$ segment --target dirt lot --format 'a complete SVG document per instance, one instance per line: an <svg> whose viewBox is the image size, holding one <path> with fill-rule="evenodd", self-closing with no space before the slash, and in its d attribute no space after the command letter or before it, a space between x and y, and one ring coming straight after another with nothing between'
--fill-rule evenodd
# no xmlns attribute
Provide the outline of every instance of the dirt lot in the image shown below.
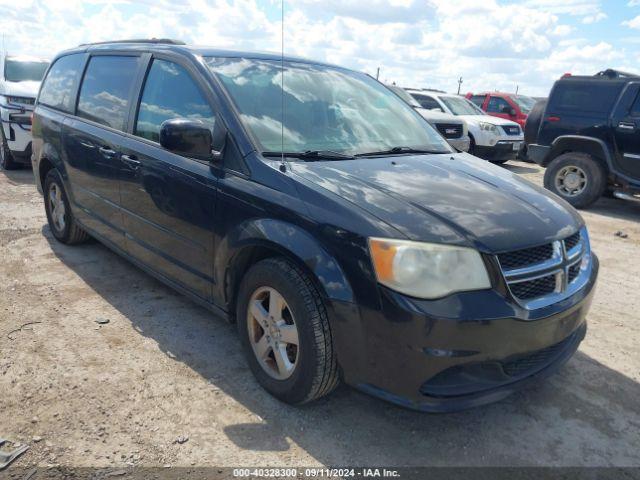
<svg viewBox="0 0 640 480"><path fill-rule="evenodd" d="M491 406L449 415L427 415L404 410L343 387L327 399L303 408L288 407L273 399L255 383L241 355L234 328L169 289L97 243L70 248L54 242L45 221L42 200L34 186L31 171L0 172L0 437L32 446L15 464L16 468L43 465L118 467L130 465L234 466L387 465L477 465L640 466L640 358L640 206L606 198L584 214L602 267L597 294L589 317L590 331L576 356L553 378ZM538 183L542 171L530 164L514 163L506 167ZM628 239L613 235L619 230L627 234ZM185 443L176 442L179 436L189 437Z"/></svg>

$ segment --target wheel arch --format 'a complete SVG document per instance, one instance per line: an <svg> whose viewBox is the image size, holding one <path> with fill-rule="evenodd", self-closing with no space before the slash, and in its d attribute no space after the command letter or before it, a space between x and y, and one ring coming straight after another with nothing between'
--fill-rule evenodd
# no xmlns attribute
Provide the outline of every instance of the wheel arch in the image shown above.
<svg viewBox="0 0 640 480"><path fill-rule="evenodd" d="M298 266L310 276L324 299L354 303L354 293L346 276L336 259L322 246L318 240L299 226L281 220L269 219L252 219L238 225L221 241L216 253L214 273L217 288L214 294L214 300L225 306L233 319L239 286L242 279L251 266L264 259L272 257L284 257Z"/></svg>
<svg viewBox="0 0 640 480"><path fill-rule="evenodd" d="M599 161L608 173L612 170L612 164L611 153L603 140L597 138L574 135L567 135L556 138L552 144L550 151L542 165L546 167L557 157L566 153L574 152L587 154Z"/></svg>

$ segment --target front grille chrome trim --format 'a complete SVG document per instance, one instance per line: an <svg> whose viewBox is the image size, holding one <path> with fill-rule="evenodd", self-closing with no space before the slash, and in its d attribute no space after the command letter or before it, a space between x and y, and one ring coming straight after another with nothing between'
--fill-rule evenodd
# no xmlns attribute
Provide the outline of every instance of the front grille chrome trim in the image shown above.
<svg viewBox="0 0 640 480"><path fill-rule="evenodd" d="M592 267L590 246L586 226L579 231L579 239L571 249L567 250L565 240L572 239L575 243L574 235L552 243L553 251L552 257L544 261L531 264L523 267L508 269L501 266L502 273L512 296L523 308L531 310L545 307L558 302L573 295L586 284L591 274ZM510 286L534 281L551 275L555 276L555 288L547 293L538 297L530 298L519 298ZM577 264L581 265L579 272L574 278L570 278L575 272L570 272ZM498 264L500 264L499 256L497 256Z"/></svg>

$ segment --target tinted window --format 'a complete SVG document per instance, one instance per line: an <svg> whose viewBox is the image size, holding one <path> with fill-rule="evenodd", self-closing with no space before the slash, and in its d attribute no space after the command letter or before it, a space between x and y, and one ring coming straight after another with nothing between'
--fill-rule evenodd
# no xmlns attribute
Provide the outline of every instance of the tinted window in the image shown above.
<svg viewBox="0 0 640 480"><path fill-rule="evenodd" d="M85 74L80 92L77 115L119 130L124 130L129 107L129 99L131 88L135 79L138 57L96 56L91 59Z"/></svg>
<svg viewBox="0 0 640 480"><path fill-rule="evenodd" d="M195 83L185 69L174 63L157 59L154 60L146 80L141 101L136 125L135 134L153 141L159 142L160 125L166 120L176 118L199 119L213 126L214 116L208 103Z"/></svg>
<svg viewBox="0 0 640 480"><path fill-rule="evenodd" d="M512 108L508 102L502 98L498 97L494 97L492 96L489 101L487 107L487 112L498 113L506 113L504 109L510 109Z"/></svg>
<svg viewBox="0 0 640 480"><path fill-rule="evenodd" d="M471 102L472 102L479 107L482 107L483 104L485 99L485 95L474 95L470 98Z"/></svg>
<svg viewBox="0 0 640 480"><path fill-rule="evenodd" d="M556 85L549 103L551 111L558 112L578 112L602 114L608 114L615 102L622 87L621 83L613 83L609 81L594 81L586 83L568 82L561 82Z"/></svg>
<svg viewBox="0 0 640 480"><path fill-rule="evenodd" d="M74 106L74 89L76 82L80 75L84 60L84 54L76 54L62 57L55 61L48 73L42 87L39 98L39 103L68 112L73 112Z"/></svg>
<svg viewBox="0 0 640 480"><path fill-rule="evenodd" d="M442 109L437 101L433 98L429 96L423 95L413 94L413 96L420 104L423 108L428 109L437 109L442 111Z"/></svg>
<svg viewBox="0 0 640 480"><path fill-rule="evenodd" d="M638 94L638 95L632 107L631 106L630 116L636 117L640 117L640 94Z"/></svg>

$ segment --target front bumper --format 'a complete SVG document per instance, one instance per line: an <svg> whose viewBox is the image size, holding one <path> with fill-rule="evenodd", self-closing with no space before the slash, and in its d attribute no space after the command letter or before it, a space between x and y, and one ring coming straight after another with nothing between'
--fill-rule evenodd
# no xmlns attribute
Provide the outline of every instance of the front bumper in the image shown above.
<svg viewBox="0 0 640 480"><path fill-rule="evenodd" d="M463 152L467 152L469 150L470 146L470 139L467 135L463 137L454 139L446 139L449 144L454 148L459 151Z"/></svg>
<svg viewBox="0 0 640 480"><path fill-rule="evenodd" d="M368 393L404 407L429 412L447 412L473 407L500 400L531 382L552 373L565 363L577 349L586 331L586 316L594 293L598 269L598 260L593 254L593 266L590 277L584 287L572 296L552 305L535 310L525 310L495 290L462 293L432 301L412 299L383 288L382 310L360 308L360 316L365 334L360 336L363 342L362 361L354 361L358 355L352 350L345 365L339 357L346 382ZM352 336L351 348L358 339L357 334ZM342 330L343 325L337 325L337 330Z"/></svg>
<svg viewBox="0 0 640 480"><path fill-rule="evenodd" d="M2 108L0 111L2 122L1 127L9 149L13 156L15 161L26 163L30 163L32 135L31 130L31 110L8 109Z"/></svg>
<svg viewBox="0 0 640 480"><path fill-rule="evenodd" d="M476 145L474 153L479 157L491 161L515 159L522 145L523 139L510 139L506 140L502 139L497 141L494 145L489 146L483 145Z"/></svg>

